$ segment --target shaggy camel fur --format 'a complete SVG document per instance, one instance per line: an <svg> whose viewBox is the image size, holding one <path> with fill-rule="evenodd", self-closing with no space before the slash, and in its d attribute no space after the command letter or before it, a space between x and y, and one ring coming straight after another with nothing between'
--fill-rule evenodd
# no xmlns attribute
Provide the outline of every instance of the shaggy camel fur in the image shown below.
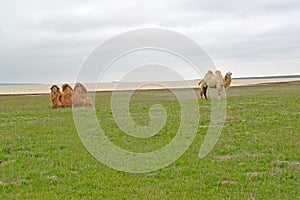
<svg viewBox="0 0 300 200"><path fill-rule="evenodd" d="M218 93L219 97L220 98L222 90L223 90L225 82L224 84L224 82L223 75L222 77L221 71L216 70L215 75L210 71L206 74L203 80L204 80L209 88L216 88Z"/></svg>
<svg viewBox="0 0 300 200"><path fill-rule="evenodd" d="M225 88L223 89L228 89L231 84L232 78L231 79L232 74L230 71L226 73L225 77L223 78L220 71L216 71L216 75L214 75L212 71L208 71L208 72L203 79L199 82L198 87L200 84L200 93L201 99L203 94L207 100L206 95L207 87L216 88L218 89L219 99L220 97L220 92L221 92L223 87ZM210 81L211 85L209 85L204 81ZM219 81L219 84L216 83ZM222 76L222 81L221 79Z"/></svg>
<svg viewBox="0 0 300 200"><path fill-rule="evenodd" d="M214 75L212 71L209 70L206 74L205 77L201 80L199 85L201 85L200 92L200 96L202 90L206 92L205 86L206 84L207 88L216 88L218 93L219 98L220 100L221 93L224 87L224 79L220 71L217 70ZM203 95L206 96L206 95L207 94ZM202 96L201 97L202 99Z"/></svg>
<svg viewBox="0 0 300 200"><path fill-rule="evenodd" d="M50 89L51 91L50 93L51 105L52 103L51 108L57 108L62 106L61 99L62 101L62 93L60 92L60 88L56 85L52 85Z"/></svg>
<svg viewBox="0 0 300 200"><path fill-rule="evenodd" d="M208 86L207 85L206 83L203 79L199 81L198 86L200 86L200 95L202 100L203 96L204 96L206 100L207 98L207 96L206 95Z"/></svg>
<svg viewBox="0 0 300 200"><path fill-rule="evenodd" d="M92 106L92 102L90 97L87 92L87 90L84 85L83 85L80 83L76 83L74 88L73 97L73 105L74 107L81 106Z"/></svg>
<svg viewBox="0 0 300 200"><path fill-rule="evenodd" d="M224 86L225 89L228 89L231 84L232 80L231 75L232 77L232 73L230 71L226 73L224 80L225 83Z"/></svg>
<svg viewBox="0 0 300 200"><path fill-rule="evenodd" d="M63 84L62 87L62 107L72 107L72 102L73 90L69 84Z"/></svg>

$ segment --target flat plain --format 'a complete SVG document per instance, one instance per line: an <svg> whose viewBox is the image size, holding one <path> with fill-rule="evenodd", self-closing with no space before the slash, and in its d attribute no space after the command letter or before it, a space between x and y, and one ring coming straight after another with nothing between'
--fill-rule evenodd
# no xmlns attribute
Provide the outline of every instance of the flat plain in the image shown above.
<svg viewBox="0 0 300 200"><path fill-rule="evenodd" d="M199 99L200 119L197 134L192 144L185 154L172 164L160 170L143 174L135 174L117 171L106 166L99 162L86 150L78 136L74 123L71 109L50 109L50 101L48 95L30 96L0 96L0 199L252 199L300 199L300 81L291 83L251 86L231 87L227 92L227 112L225 124L221 135L215 147L205 159L198 159L199 149L206 134L210 120L211 108L211 101ZM167 121L163 129L156 135L149 139L134 138L123 133L114 121L110 105L111 92L101 92L96 95L95 102L99 123L112 142L121 148L136 152L148 152L161 148L174 138L180 122L180 109L179 104L172 92L165 90L148 90L135 92L130 101L130 112L133 119L138 125L147 125L150 119L148 113L151 106L155 104L162 104L167 112ZM181 89L182 94L186 90Z"/></svg>

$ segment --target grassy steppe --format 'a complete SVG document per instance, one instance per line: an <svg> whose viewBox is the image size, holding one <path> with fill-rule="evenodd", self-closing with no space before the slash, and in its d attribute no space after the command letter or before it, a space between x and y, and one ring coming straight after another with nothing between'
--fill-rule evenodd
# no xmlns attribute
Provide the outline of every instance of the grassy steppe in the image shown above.
<svg viewBox="0 0 300 200"><path fill-rule="evenodd" d="M22 96L0 97L0 199L247 199L251 197L258 199L300 199L300 83L290 83L243 87L231 87L227 93L227 117L221 137L212 152L203 160L198 159L199 149L205 136L210 120L211 101L199 100L201 118L196 138L186 153L179 159L167 167L155 172L144 174L133 174L116 171L107 167L92 157L82 144L77 134L73 121L71 109L60 109L50 110L49 96ZM137 152L146 152L161 148L174 137L180 122L180 111L178 102L172 93L166 90L137 91L132 98L130 107L131 115L138 125L146 125L149 121L148 111L151 106L158 103L163 105L168 113L168 119L165 126L159 134L150 139L135 139L123 133L114 122L110 106L111 92L105 92L97 94L96 99L97 115L101 120L100 124L112 141L122 148Z"/></svg>

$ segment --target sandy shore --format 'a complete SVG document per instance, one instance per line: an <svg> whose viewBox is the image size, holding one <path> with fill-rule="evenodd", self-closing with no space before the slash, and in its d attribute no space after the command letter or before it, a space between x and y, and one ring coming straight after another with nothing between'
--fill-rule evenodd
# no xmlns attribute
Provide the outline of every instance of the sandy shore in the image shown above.
<svg viewBox="0 0 300 200"><path fill-rule="evenodd" d="M133 90L137 89L144 90L154 89L175 88L198 88L198 80L191 80L193 81L181 82L180 81L174 82L162 82L158 84L148 83L112 83L90 84L85 84L89 91L104 91L127 90ZM16 85L0 86L0 95L21 95L48 94L50 91L50 85ZM234 79L231 85L232 87L237 86L242 86L253 85L273 83L280 83L285 82L300 81L300 78L256 78L252 79Z"/></svg>

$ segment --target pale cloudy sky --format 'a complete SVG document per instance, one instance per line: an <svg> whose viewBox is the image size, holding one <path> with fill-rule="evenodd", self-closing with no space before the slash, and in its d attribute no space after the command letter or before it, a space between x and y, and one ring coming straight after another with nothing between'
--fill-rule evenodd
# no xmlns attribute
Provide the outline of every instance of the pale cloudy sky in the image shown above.
<svg viewBox="0 0 300 200"><path fill-rule="evenodd" d="M100 44L114 36L124 32L139 28L163 28L178 32L185 35L198 43L206 51L218 68L223 71L232 71L235 77L278 75L291 75L300 74L300 0L254 0L250 1L236 0L217 1L213 0L151 0L104 1L99 0L89 1L75 0L71 1L55 0L48 1L28 0L19 1L15 0L2 0L0 4L0 83L52 83L73 82L81 65L90 53Z"/></svg>

